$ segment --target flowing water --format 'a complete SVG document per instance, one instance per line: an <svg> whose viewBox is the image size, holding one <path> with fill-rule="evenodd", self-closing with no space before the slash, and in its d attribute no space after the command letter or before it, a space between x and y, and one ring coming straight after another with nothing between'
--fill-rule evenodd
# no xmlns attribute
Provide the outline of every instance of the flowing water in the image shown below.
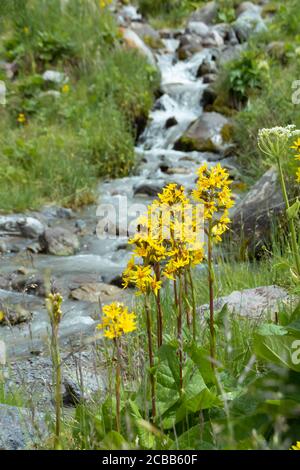
<svg viewBox="0 0 300 470"><path fill-rule="evenodd" d="M206 160L206 154L197 152L183 152L174 150L174 143L202 113L201 98L205 86L201 79L197 78L197 71L204 60L210 60L212 53L210 49L206 49L186 61L179 61L176 56L178 41L174 39L164 40L165 49L155 55L161 75L161 95L155 104L150 116L148 125L137 143L136 151L138 162L134 175L116 180L102 181L99 186L99 206L86 208L80 215L86 226L85 234L81 237L81 250L77 255L64 258L40 254L29 257L23 252L15 256L6 256L2 261L2 271L8 273L14 273L21 265L42 275L47 272L54 276L58 285L75 287L87 282L115 282L121 274L130 256L127 245L127 230L125 229L122 238L103 239L97 235L97 224L105 209L115 209L119 214L121 221L117 221L117 230L122 232L122 221L126 222L127 216L125 204L127 204L130 220L134 219L165 184L172 181L190 188L194 185L196 168ZM33 314L32 321L19 327L1 327L0 336L7 344L9 356L21 356L40 349L47 341L49 327L42 297L21 293L0 291L2 304L28 308ZM86 337L94 333L94 314L98 307L90 303L67 300L64 304L64 316L61 327L62 338ZM70 227L75 222L53 220L53 224L63 224ZM114 233L114 224L110 228Z"/></svg>

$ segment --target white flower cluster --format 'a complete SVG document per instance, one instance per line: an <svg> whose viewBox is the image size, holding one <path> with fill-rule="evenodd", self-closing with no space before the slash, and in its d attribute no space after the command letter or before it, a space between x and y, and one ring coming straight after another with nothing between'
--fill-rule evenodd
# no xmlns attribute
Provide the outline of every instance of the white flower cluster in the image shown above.
<svg viewBox="0 0 300 470"><path fill-rule="evenodd" d="M296 129L296 125L289 125L285 127L278 126L271 128L264 128L259 130L258 137L258 146L262 152L271 157L279 158L285 152L290 139L296 136L300 136L300 130Z"/></svg>

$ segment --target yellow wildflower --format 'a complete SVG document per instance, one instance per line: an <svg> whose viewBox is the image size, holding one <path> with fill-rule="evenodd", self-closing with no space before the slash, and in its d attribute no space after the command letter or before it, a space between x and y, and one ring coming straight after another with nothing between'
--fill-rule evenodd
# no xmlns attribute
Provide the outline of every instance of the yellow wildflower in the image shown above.
<svg viewBox="0 0 300 470"><path fill-rule="evenodd" d="M18 123L23 124L26 122L26 118L24 113L19 113L17 119Z"/></svg>
<svg viewBox="0 0 300 470"><path fill-rule="evenodd" d="M99 4L101 9L103 9L109 5L111 4L112 0L99 0Z"/></svg>
<svg viewBox="0 0 300 470"><path fill-rule="evenodd" d="M25 35L28 35L30 30L29 31L29 27L25 26L24 25L23 31Z"/></svg>
<svg viewBox="0 0 300 470"><path fill-rule="evenodd" d="M103 307L103 314L102 323L96 326L98 330L104 330L104 336L109 339L114 339L131 332L136 330L136 316L133 312L129 312L127 307L126 307L121 303L113 303Z"/></svg>
<svg viewBox="0 0 300 470"><path fill-rule="evenodd" d="M291 450L300 450L300 441L298 441L297 440L296 445L292 445L290 449Z"/></svg>
<svg viewBox="0 0 300 470"><path fill-rule="evenodd" d="M69 93L70 89L70 86L68 84L64 84L62 87L61 91L63 91L61 92L65 94Z"/></svg>

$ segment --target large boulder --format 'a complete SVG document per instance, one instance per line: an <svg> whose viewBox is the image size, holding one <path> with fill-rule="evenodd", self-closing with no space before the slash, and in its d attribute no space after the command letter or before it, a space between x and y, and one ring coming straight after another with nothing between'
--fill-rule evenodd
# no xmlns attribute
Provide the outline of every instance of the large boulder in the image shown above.
<svg viewBox="0 0 300 470"><path fill-rule="evenodd" d="M185 151L196 151L203 152L208 151L217 153L224 150L224 144L222 136L223 127L229 124L229 120L224 116L215 112L204 112L187 130L184 134L175 144L175 149Z"/></svg>
<svg viewBox="0 0 300 470"><path fill-rule="evenodd" d="M60 256L70 256L74 254L79 249L80 245L78 237L67 229L59 227L47 228L40 238L40 243L43 251L49 254Z"/></svg>
<svg viewBox="0 0 300 470"><path fill-rule="evenodd" d="M162 48L164 45L161 39L159 32L152 28L149 24L145 23L136 22L131 25L131 29L149 46L154 49Z"/></svg>
<svg viewBox="0 0 300 470"><path fill-rule="evenodd" d="M216 20L218 11L218 6L216 1L212 1L208 3L205 6L198 9L194 12L192 14L190 18L191 23L192 22L202 22L207 24L211 24Z"/></svg>
<svg viewBox="0 0 300 470"><path fill-rule="evenodd" d="M255 319L274 314L278 312L282 303L289 303L291 300L286 290L274 285L271 285L238 291L234 291L230 295L216 299L214 307L216 311L221 309L226 306L227 310L230 314L234 314ZM209 305L203 305L198 309L201 314L209 310Z"/></svg>
<svg viewBox="0 0 300 470"><path fill-rule="evenodd" d="M244 247L248 247L249 254L254 255L258 255L263 247L270 244L272 235L273 226L276 219L284 212L284 203L281 191L279 186L277 173L275 169L270 168L252 188L241 202L234 208L232 216L232 229L234 238L242 239Z"/></svg>
<svg viewBox="0 0 300 470"><path fill-rule="evenodd" d="M153 54L151 50L139 36L136 32L131 29L125 28L120 28L120 32L123 38L123 40L125 44L128 48L135 49L148 60L149 64L156 68L156 62Z"/></svg>
<svg viewBox="0 0 300 470"><path fill-rule="evenodd" d="M0 449L7 450L22 450L34 447L41 439L46 437L48 433L45 418L41 413L36 413L33 415L29 409L22 408L0 404Z"/></svg>
<svg viewBox="0 0 300 470"><path fill-rule="evenodd" d="M121 300L124 295L124 291L118 287L102 283L86 283L75 289L71 291L71 297L76 300L86 301L93 303L97 303L101 302L102 305L111 301Z"/></svg>

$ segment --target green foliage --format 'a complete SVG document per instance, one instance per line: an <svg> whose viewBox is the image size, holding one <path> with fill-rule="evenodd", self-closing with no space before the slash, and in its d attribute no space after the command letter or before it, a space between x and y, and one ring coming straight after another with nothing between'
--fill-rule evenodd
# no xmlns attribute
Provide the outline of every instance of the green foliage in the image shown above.
<svg viewBox="0 0 300 470"><path fill-rule="evenodd" d="M9 61L15 60L18 68L18 75L11 81L5 79L7 88L7 106L0 109L1 119L0 127L1 135L0 167L1 171L0 210L7 211L23 210L36 207L48 200L75 205L92 201L91 192L97 177L115 177L127 175L134 164L134 147L137 131L145 122L152 106L155 90L158 86L157 72L136 51L123 49L114 19L108 11L100 10L98 1L94 0L88 2L77 0L66 3L64 8L59 0L28 0L21 3L16 16L16 2L2 12L3 34L0 39L0 49ZM61 72L65 78L61 84L42 79L43 71L51 69ZM21 113L25 116L25 123L17 121Z"/></svg>

